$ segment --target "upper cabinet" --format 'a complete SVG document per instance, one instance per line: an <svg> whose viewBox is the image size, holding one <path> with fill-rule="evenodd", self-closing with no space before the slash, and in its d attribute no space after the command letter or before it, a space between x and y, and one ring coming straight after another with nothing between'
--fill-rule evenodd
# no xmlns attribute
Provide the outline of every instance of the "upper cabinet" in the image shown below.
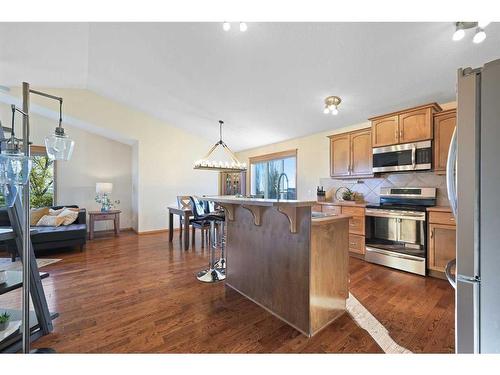
<svg viewBox="0 0 500 375"><path fill-rule="evenodd" d="M368 177L373 176L372 169L372 155L371 128L330 136L330 173L332 177L350 178L353 177Z"/></svg>
<svg viewBox="0 0 500 375"><path fill-rule="evenodd" d="M408 143L429 140L433 138L433 117L434 113L441 111L441 107L436 103L431 103L426 105L420 106L389 114L375 117L369 119L372 123L372 146L377 147Z"/></svg>
<svg viewBox="0 0 500 375"><path fill-rule="evenodd" d="M399 117L396 115L381 118L372 121L372 146L377 147L391 145L399 143Z"/></svg>
<svg viewBox="0 0 500 375"><path fill-rule="evenodd" d="M450 142L456 125L456 109L451 109L434 114L434 171L439 174L444 174L446 171L446 167Z"/></svg>

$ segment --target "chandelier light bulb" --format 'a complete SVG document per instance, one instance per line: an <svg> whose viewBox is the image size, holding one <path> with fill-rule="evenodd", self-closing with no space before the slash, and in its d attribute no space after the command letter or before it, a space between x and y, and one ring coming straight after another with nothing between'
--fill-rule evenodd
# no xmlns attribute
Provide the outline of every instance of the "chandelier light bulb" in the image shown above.
<svg viewBox="0 0 500 375"><path fill-rule="evenodd" d="M228 22L223 22L223 25L222 26L224 31L226 31L226 32L230 30L231 28L231 24Z"/></svg>
<svg viewBox="0 0 500 375"><path fill-rule="evenodd" d="M486 37L486 33L480 28L478 28L476 33L473 38L473 43L478 44L484 41Z"/></svg>
<svg viewBox="0 0 500 375"><path fill-rule="evenodd" d="M330 112L330 111L328 107L325 107L323 113L325 114L329 114Z"/></svg>
<svg viewBox="0 0 500 375"><path fill-rule="evenodd" d="M479 28L483 29L488 26L491 22L487 21L479 21L478 24Z"/></svg>
<svg viewBox="0 0 500 375"><path fill-rule="evenodd" d="M247 25L245 22L240 22L239 27L241 32L243 32L247 31L248 26Z"/></svg>
<svg viewBox="0 0 500 375"><path fill-rule="evenodd" d="M452 37L453 41L458 41L462 39L465 35L465 30L461 28L457 28Z"/></svg>
<svg viewBox="0 0 500 375"><path fill-rule="evenodd" d="M333 116L334 115L338 115L339 112L336 106L334 106L334 107L330 109L330 110Z"/></svg>

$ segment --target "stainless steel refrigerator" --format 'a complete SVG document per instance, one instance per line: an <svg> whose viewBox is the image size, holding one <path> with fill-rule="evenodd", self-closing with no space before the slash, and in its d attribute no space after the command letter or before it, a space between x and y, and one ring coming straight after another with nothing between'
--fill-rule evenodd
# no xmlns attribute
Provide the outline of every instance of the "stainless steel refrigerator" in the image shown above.
<svg viewBox="0 0 500 375"><path fill-rule="evenodd" d="M477 69L459 69L457 85L457 126L450 147L447 172L448 196L456 218L457 228L456 277L450 273L454 260L447 265L446 272L448 278L456 290L455 348L457 353L500 353L500 60L494 60Z"/></svg>

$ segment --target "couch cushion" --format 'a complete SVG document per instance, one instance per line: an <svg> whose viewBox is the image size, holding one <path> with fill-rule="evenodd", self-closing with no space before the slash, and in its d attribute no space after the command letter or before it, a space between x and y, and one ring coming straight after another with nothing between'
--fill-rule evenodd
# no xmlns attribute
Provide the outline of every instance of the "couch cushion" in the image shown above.
<svg viewBox="0 0 500 375"><path fill-rule="evenodd" d="M61 225L64 221L64 217L60 217L51 215L45 215L37 222L36 226L38 227L42 226L57 227Z"/></svg>
<svg viewBox="0 0 500 375"><path fill-rule="evenodd" d="M34 228L36 232L32 234L32 241L35 245L35 243L39 243L55 241L62 241L83 238L85 238L87 234L87 224L72 224L67 226L51 227L36 227Z"/></svg>

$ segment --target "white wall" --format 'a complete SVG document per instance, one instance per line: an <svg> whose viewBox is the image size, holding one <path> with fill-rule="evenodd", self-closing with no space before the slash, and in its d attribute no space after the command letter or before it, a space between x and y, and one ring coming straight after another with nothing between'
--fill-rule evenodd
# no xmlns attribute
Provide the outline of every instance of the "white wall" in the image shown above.
<svg viewBox="0 0 500 375"><path fill-rule="evenodd" d="M168 229L168 219L167 206L176 204L176 195L191 195L218 194L218 174L213 172L193 170L193 162L204 155L218 138L218 128L215 121L213 142L175 127L146 114L86 90L80 89L46 89L36 88L64 98L64 122L87 131L127 143L132 146L131 176L132 214L132 227L140 232ZM32 95L32 112L49 109L47 116L57 116L58 103ZM92 147L85 151L103 156L105 152L96 147ZM9 95L19 97L20 89L13 87ZM176 227L179 220L175 220Z"/></svg>
<svg viewBox="0 0 500 375"><path fill-rule="evenodd" d="M252 149L238 152L237 156L241 162L249 163L249 158L256 156L293 149L297 149L297 193L298 199L311 200L316 200L316 188L320 183L320 179L330 178L330 170L329 141L328 136L353 130L369 127L371 122L368 121L357 124L347 125L343 127L290 140ZM442 109L456 108L456 102L441 104ZM247 181L247 191L249 191L249 181Z"/></svg>
<svg viewBox="0 0 500 375"><path fill-rule="evenodd" d="M121 228L132 228L132 147L128 145L70 126L66 126L67 131L75 141L74 153L70 161L56 161L57 180L56 178L57 204L66 205L75 204L88 210L98 210L100 206L95 201L95 182L113 182L113 188L112 199L121 201L116 207L122 211L120 224ZM32 113L30 121L31 132L30 136L34 145L43 145L45 136L53 132L57 122ZM0 102L0 118L5 126L10 126L11 111L8 105ZM95 230L112 229L112 222L98 222ZM17 114L16 121L17 136L22 136L22 117Z"/></svg>

